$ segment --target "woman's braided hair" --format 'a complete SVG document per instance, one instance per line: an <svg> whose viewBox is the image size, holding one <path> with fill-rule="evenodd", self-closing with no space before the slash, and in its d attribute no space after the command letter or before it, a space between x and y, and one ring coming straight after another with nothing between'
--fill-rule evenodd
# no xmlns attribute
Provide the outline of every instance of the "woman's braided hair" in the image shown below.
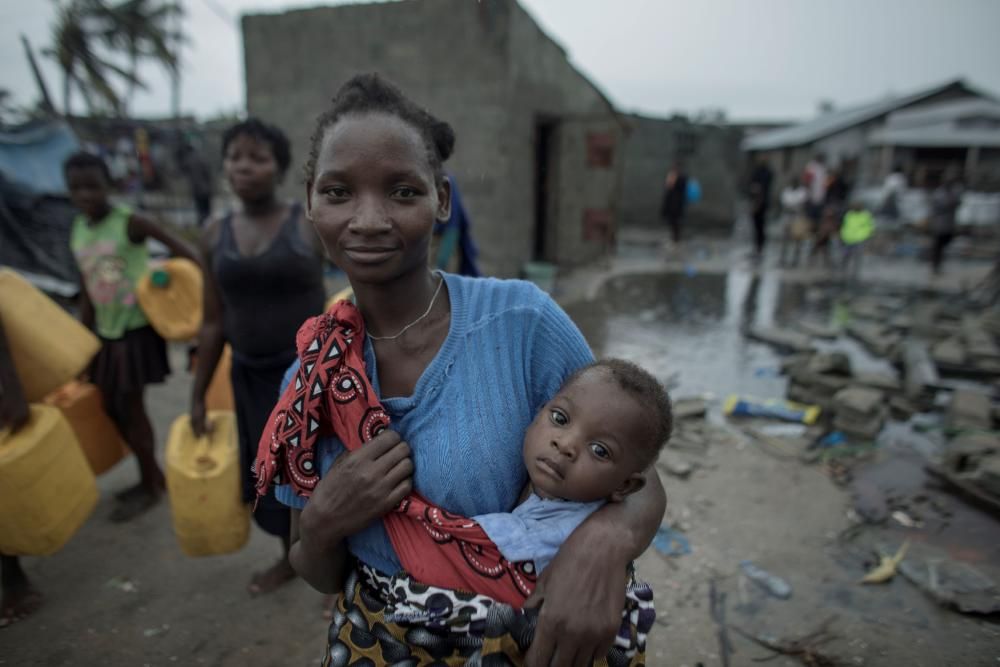
<svg viewBox="0 0 1000 667"><path fill-rule="evenodd" d="M333 98L331 108L318 117L315 129L310 140L310 149L304 175L307 182L314 177L317 160L325 131L343 117L350 114L381 113L393 115L410 124L420 133L427 148L429 161L439 182L444 175L443 164L453 153L455 141L454 131L449 124L437 118L405 96L399 88L375 73L355 75L339 89Z"/></svg>

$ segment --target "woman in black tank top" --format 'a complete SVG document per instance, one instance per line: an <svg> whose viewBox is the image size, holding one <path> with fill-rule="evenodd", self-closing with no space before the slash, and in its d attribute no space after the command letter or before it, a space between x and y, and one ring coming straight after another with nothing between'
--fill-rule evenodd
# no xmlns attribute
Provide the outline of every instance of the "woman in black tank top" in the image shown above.
<svg viewBox="0 0 1000 667"><path fill-rule="evenodd" d="M204 320L199 342L198 360L191 403L192 426L197 435L205 431L205 395L226 341L232 348L232 381L240 445L244 501L251 502L256 496L250 468L265 423L276 400L284 371L296 357L295 334L304 320L321 312L324 304L323 254L310 224L303 218L301 206L278 199L275 191L290 163L289 141L280 130L253 118L229 128L223 136L224 173L241 206L209 222L202 237L205 272ZM253 576L249 589L253 594L269 592L295 576L288 562L289 534L289 509L276 500L272 493L258 501L253 515L260 528L282 540L283 556L274 566Z"/></svg>

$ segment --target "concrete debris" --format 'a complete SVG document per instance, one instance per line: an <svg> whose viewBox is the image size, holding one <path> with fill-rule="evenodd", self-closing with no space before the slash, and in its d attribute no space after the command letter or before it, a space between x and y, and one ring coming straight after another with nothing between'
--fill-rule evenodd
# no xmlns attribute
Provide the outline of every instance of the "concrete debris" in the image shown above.
<svg viewBox="0 0 1000 667"><path fill-rule="evenodd" d="M845 377L851 376L852 372L851 364L848 355L842 352L821 352L811 356L808 363L808 370L815 373L838 375Z"/></svg>
<svg viewBox="0 0 1000 667"><path fill-rule="evenodd" d="M847 333L863 344L872 354L882 357L889 357L900 340L900 336L887 327L873 322L856 321L847 325Z"/></svg>
<svg viewBox="0 0 1000 667"><path fill-rule="evenodd" d="M954 391L948 408L947 417L948 426L957 430L974 429L987 430L992 427L993 408L990 396L984 393L971 389L960 388Z"/></svg>
<svg viewBox="0 0 1000 667"><path fill-rule="evenodd" d="M837 338L841 331L839 327L817 323L808 320L804 320L796 323L796 329L807 336L827 340L833 340Z"/></svg>
<svg viewBox="0 0 1000 667"><path fill-rule="evenodd" d="M926 593L939 604L952 608L962 613L975 614L992 614L1000 612L1000 589L994 581L978 570L965 563L952 560L947 553L927 545L921 545L919 553L914 553L898 565L898 572ZM887 554L886 549L879 549L882 556Z"/></svg>
<svg viewBox="0 0 1000 667"><path fill-rule="evenodd" d="M837 393L834 397L836 414L833 424L834 428L841 430L850 435L869 440L875 438L881 430L888 412L883 391L867 387L851 386Z"/></svg>
<svg viewBox="0 0 1000 667"><path fill-rule="evenodd" d="M965 348L959 336L952 336L935 344L931 349L931 355L934 361L938 364L943 364L951 366L961 366L965 364L967 359Z"/></svg>
<svg viewBox="0 0 1000 667"><path fill-rule="evenodd" d="M867 416L876 413L884 402L885 396L882 391L868 387L852 386L837 393L834 399L839 410L846 412L851 416Z"/></svg>
<svg viewBox="0 0 1000 667"><path fill-rule="evenodd" d="M927 399L931 387L939 382L939 377L936 365L932 361L926 345L920 341L909 339L902 343L902 358L905 376L905 395L912 400Z"/></svg>
<svg viewBox="0 0 1000 667"><path fill-rule="evenodd" d="M890 372L868 371L858 371L853 374L854 383L865 386L890 392L896 392L901 390L901 382L897 375Z"/></svg>
<svg viewBox="0 0 1000 667"><path fill-rule="evenodd" d="M707 401L701 398L693 397L695 398L681 398L672 402L672 413L675 420L679 420L695 418L702 418L706 415L708 407Z"/></svg>
<svg viewBox="0 0 1000 667"><path fill-rule="evenodd" d="M796 331L774 327L751 327L746 334L749 338L770 344L782 350L793 352L804 352L812 349L811 337Z"/></svg>

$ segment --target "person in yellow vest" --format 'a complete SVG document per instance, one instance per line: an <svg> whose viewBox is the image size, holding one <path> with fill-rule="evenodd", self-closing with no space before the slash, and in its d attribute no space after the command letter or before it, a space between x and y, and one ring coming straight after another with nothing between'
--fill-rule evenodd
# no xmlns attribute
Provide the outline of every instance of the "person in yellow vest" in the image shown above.
<svg viewBox="0 0 1000 667"><path fill-rule="evenodd" d="M16 556L0 554L0 587L3 592L0 601L0 629L27 616L38 608L41 603L41 595L34 589L23 570L19 560ZM8 347L2 321L0 321L0 427L15 432L27 423L29 416L29 408Z"/></svg>
<svg viewBox="0 0 1000 667"><path fill-rule="evenodd" d="M165 342L150 325L136 298L136 285L148 270L147 238L162 242L173 254L199 262L196 252L186 243L163 229L147 217L123 205L112 205L109 200L111 177L106 164L97 155L81 152L70 156L63 165L71 201L80 212L73 221L70 244L81 273L80 309L82 322L98 335L102 344L89 369L90 380L102 391L107 412L136 456L141 478L139 484L117 495L118 503L110 518L115 522L127 521L149 509L159 500L165 489L164 476L154 456L154 433L144 405L144 389L147 384L162 382L170 372Z"/></svg>
<svg viewBox="0 0 1000 667"><path fill-rule="evenodd" d="M872 236L875 230L874 216L859 202L853 202L844 216L840 231L840 237L844 248L842 262L842 268L846 274L856 276L860 271L861 258L866 241Z"/></svg>

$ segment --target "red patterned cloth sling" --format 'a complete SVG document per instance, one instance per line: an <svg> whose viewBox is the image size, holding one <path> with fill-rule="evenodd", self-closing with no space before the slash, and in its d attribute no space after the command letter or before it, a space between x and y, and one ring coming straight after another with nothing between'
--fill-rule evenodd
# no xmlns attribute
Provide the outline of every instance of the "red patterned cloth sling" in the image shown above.
<svg viewBox="0 0 1000 667"><path fill-rule="evenodd" d="M309 497L319 481L315 445L321 436L334 435L352 452L390 426L390 421L367 378L363 360L364 322L357 308L348 301L339 301L324 314L307 320L297 332L296 343L301 366L274 408L260 440L254 469L258 494L265 494L270 484L290 484L298 496ZM476 521L446 512L414 492L383 518L387 533L404 569L417 581L434 586L477 593L519 608L535 586L536 578L532 562L512 563L505 559Z"/></svg>

